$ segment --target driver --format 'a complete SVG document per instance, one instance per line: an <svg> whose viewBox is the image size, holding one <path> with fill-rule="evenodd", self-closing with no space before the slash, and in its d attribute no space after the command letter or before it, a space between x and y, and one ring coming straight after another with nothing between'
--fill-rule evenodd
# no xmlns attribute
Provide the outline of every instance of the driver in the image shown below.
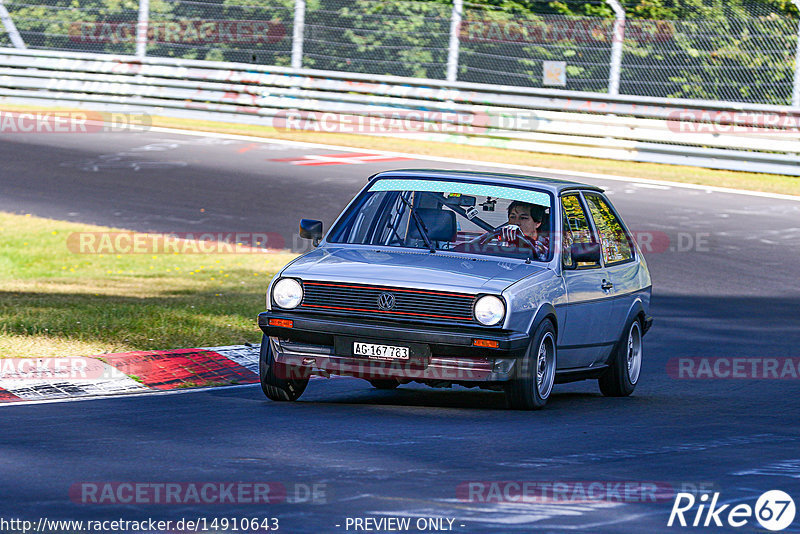
<svg viewBox="0 0 800 534"><path fill-rule="evenodd" d="M513 200L508 207L508 222L500 228L501 232L500 239L507 243L527 246L526 240L519 240L519 234L525 236L532 245L535 253L540 261L545 261L548 255L549 245L549 237L540 233L539 229L545 216L545 208L538 205Z"/></svg>

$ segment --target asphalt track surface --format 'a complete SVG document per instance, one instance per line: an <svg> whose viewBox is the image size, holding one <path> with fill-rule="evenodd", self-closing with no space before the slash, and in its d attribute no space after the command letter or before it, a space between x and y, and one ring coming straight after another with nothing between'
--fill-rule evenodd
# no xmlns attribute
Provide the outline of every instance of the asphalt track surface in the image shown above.
<svg viewBox="0 0 800 534"><path fill-rule="evenodd" d="M438 390L409 384L391 392L374 391L366 382L353 379L313 380L300 402L289 404L268 402L257 386L180 393L3 407L0 412L0 518L169 519L204 517L278 517L283 532L346 532L346 517L442 517L454 519L453 532L586 532L765 531L752 519L743 528L666 528L672 498L646 502L470 502L458 498L457 487L469 481L603 482L650 481L678 490L702 487L720 493L719 501L752 504L767 489L784 489L800 503L800 380L677 379L666 372L668 359L689 356L767 358L800 355L800 202L709 192L701 190L599 180L634 231L664 232L670 243L646 254L654 284L652 313L656 324L645 338L645 359L640 382L632 398L603 399L593 381L557 386L545 411L528 413L505 411L502 394L468 389ZM290 247L299 217L320 218L328 225L372 172L401 167L467 168L463 165L418 161L389 161L327 166L304 166L270 160L345 151L197 137L171 133L146 132L110 135L4 135L0 143L0 210L144 231L265 231L281 233ZM68 488L83 481L177 482L232 481L283 483L290 495L286 502L266 505L94 505L71 502ZM305 487L316 484L321 492L317 504L305 501ZM800 532L799 518L783 532Z"/></svg>

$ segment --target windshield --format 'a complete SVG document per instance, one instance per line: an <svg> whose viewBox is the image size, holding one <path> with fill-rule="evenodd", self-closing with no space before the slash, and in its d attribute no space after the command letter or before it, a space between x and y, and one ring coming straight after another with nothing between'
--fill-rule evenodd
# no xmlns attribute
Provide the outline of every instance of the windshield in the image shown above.
<svg viewBox="0 0 800 534"><path fill-rule="evenodd" d="M328 242L437 250L526 259L533 261L549 261L553 255L550 244L551 212L551 194L538 190L464 182L386 178L376 180L352 205L328 235Z"/></svg>

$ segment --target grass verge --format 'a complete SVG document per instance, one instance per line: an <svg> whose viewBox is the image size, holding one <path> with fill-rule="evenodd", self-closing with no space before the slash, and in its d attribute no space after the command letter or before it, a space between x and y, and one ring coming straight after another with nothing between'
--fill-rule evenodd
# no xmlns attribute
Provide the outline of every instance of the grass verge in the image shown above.
<svg viewBox="0 0 800 534"><path fill-rule="evenodd" d="M74 232L101 232L113 229L0 212L0 357L50 357L236 344L261 341L255 315L263 309L267 284L276 271L294 256L281 253L205 254L75 254L67 248L67 237Z"/></svg>

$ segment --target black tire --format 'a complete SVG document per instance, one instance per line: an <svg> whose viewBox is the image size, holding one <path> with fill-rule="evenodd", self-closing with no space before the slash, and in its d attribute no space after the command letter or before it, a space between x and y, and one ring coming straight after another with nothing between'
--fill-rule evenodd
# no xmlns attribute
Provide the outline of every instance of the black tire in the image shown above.
<svg viewBox="0 0 800 534"><path fill-rule="evenodd" d="M599 377L598 381L601 392L606 396L615 397L629 396L633 392L640 377L642 361L643 345L642 339L643 333L641 321L637 316L626 325L621 338L615 346L611 359L609 369Z"/></svg>
<svg viewBox="0 0 800 534"><path fill-rule="evenodd" d="M374 379L369 381L374 388L381 390L391 390L395 389L399 386L399 382L395 379Z"/></svg>
<svg viewBox="0 0 800 534"><path fill-rule="evenodd" d="M547 319L540 323L535 332L524 358L517 362L514 378L506 384L505 388L508 404L511 409L522 410L538 410L545 406L555 384L555 373L557 362L556 335L554 324Z"/></svg>
<svg viewBox="0 0 800 534"><path fill-rule="evenodd" d="M309 382L307 373L300 369L275 362L269 338L263 334L260 351L259 366L260 383L265 396L274 401L293 401L299 398L305 390Z"/></svg>

